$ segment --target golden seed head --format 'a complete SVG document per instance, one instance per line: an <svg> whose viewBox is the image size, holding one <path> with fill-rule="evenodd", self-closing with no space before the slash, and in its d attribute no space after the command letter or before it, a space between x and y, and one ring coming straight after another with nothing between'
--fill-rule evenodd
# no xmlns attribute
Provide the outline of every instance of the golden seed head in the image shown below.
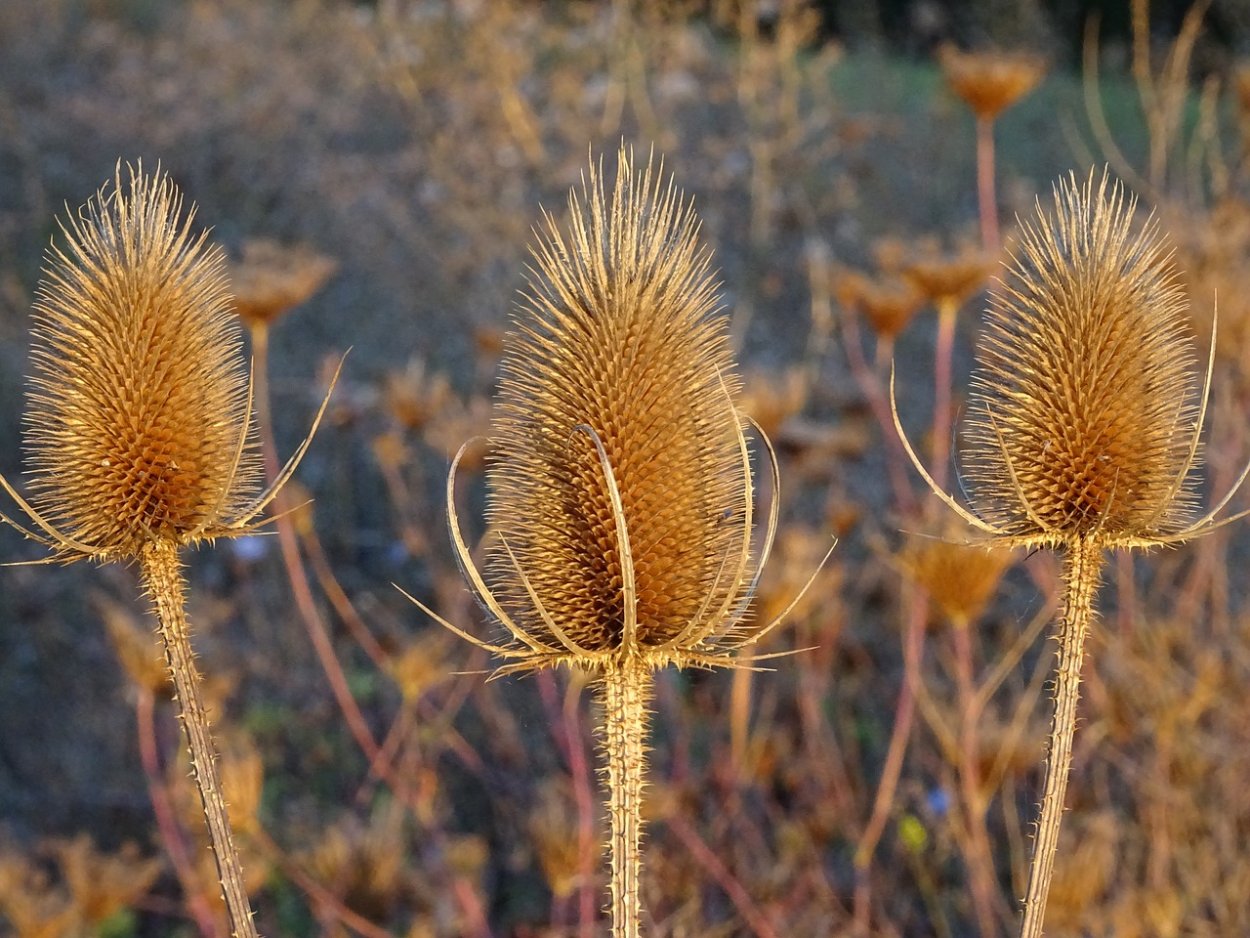
<svg viewBox="0 0 1250 938"><path fill-rule="evenodd" d="M335 261L318 253L306 245L285 245L266 239L255 239L244 244L241 260L231 265L230 276L234 296L233 305L236 312L249 327L271 324L291 309L303 303L316 293L338 268Z"/></svg>
<svg viewBox="0 0 1250 938"><path fill-rule="evenodd" d="M1169 254L1162 249L1153 219L1140 232L1131 230L1135 203L1104 175L1099 182L1092 174L1083 186L1073 176L1056 187L1054 212L1024 226L1021 243L1002 281L993 288L969 398L969 453L965 463L975 509L1008 535L1054 544L1094 537L1109 545L1153 538L1178 528L1192 505L1192 491L1184 484L1197 417L1194 353L1185 318L1185 297Z"/></svg>
<svg viewBox="0 0 1250 938"><path fill-rule="evenodd" d="M909 263L903 271L904 277L931 302L940 305L947 303L957 307L982 288L994 268L994 261L986 255L976 251L966 251L953 257L931 256L917 259Z"/></svg>
<svg viewBox="0 0 1250 938"><path fill-rule="evenodd" d="M124 186L120 164L110 190L103 189L60 229L65 243L51 247L35 305L25 442L30 462L32 504L45 518L97 558L129 559L153 538L185 544L210 536L254 494L259 472L247 414L247 375L241 366L239 325L231 315L222 253L192 231L193 209L183 217L181 196L167 176L131 168Z"/></svg>
<svg viewBox="0 0 1250 938"><path fill-rule="evenodd" d="M697 243L698 223L690 203L650 163L638 173L628 152L621 151L614 189L606 193L600 169L592 164L587 183L570 194L570 231L566 236L550 215L534 253L536 266L504 348L498 404L492 422L488 514L497 538L488 556L488 575L503 606L522 630L548 646L563 645L544 620L544 611L574 644L595 654L621 651L626 613L623 589L625 571L606 466L615 479L637 587L635 649L657 664L706 651L721 631L684 643L688 628L706 614L738 606L748 590L740 569L750 484L744 464L740 419L733 403L740 388L723 320L715 315L717 283L709 272L710 255Z"/></svg>
<svg viewBox="0 0 1250 938"><path fill-rule="evenodd" d="M904 569L914 581L925 588L931 599L949 623L958 627L966 627L976 624L992 599L1003 576L1017 558L1013 551L988 545L968 545L933 537L914 537L899 557Z"/></svg>
<svg viewBox="0 0 1250 938"><path fill-rule="evenodd" d="M995 52L964 52L950 44L940 49L939 58L944 76L952 91L965 102L978 118L991 121L1038 85L1045 73L1045 67L1041 59L1032 55Z"/></svg>

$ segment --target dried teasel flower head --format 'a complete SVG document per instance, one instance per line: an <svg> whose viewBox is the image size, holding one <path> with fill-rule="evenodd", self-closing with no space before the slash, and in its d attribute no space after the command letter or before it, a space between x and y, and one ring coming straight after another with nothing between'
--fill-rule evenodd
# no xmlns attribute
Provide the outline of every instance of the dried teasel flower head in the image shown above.
<svg viewBox="0 0 1250 938"><path fill-rule="evenodd" d="M966 249L952 255L927 254L908 262L903 271L903 276L931 302L940 307L947 305L958 308L982 288L994 269L995 261L980 251Z"/></svg>
<svg viewBox="0 0 1250 938"><path fill-rule="evenodd" d="M0 482L35 525L22 533L53 549L55 559L132 559L148 543L161 542L177 547L244 532L295 467L303 446L270 489L259 493L260 470L248 377L242 366L239 328L232 315L222 252L192 230L194 208L184 213L180 194L166 175L118 165L112 184L61 225L62 244L51 247L35 305L25 438L32 498L28 505L4 479Z"/></svg>
<svg viewBox="0 0 1250 938"><path fill-rule="evenodd" d="M286 245L267 239L254 239L244 243L241 259L230 266L230 278L234 295L233 306L240 318L250 327L269 325L293 308L305 302L319 290L337 269L337 262L317 252L307 245Z"/></svg>
<svg viewBox="0 0 1250 938"><path fill-rule="evenodd" d="M592 164L581 190L570 194L568 232L549 214L535 252L530 282L505 343L499 395L491 426L487 506L493 537L482 576L473 567L452 511L452 538L481 600L512 636L509 645L488 647L512 661L502 671L565 664L595 669L628 659L648 665L731 665L733 650L752 644L776 623L748 628L743 620L776 524L773 516L761 551L754 552L752 472L742 416L735 403L740 390L724 322L717 313L717 290L692 206L650 159L640 171L622 148L614 185L606 188L601 165Z"/></svg>
<svg viewBox="0 0 1250 938"><path fill-rule="evenodd" d="M1209 384L1199 393L1193 345L1187 324L1185 294L1153 219L1138 231L1132 226L1135 203L1105 172L1101 178L1092 173L1082 185L1073 175L1056 186L1053 210L1024 225L1020 243L1001 282L993 289L969 399L968 447L964 461L974 513L968 512L942 491L936 493L981 531L1017 544L1048 547L1087 541L1110 547L1139 547L1185 540L1209 526L1232 493L1202 520L1185 526L1194 505L1192 482Z"/></svg>
<svg viewBox="0 0 1250 938"><path fill-rule="evenodd" d="M1005 110L1037 86L1045 75L1045 66L1040 58L1029 54L993 52L964 52L947 43L939 51L939 60L944 76L952 91L965 102L979 119L993 121Z"/></svg>

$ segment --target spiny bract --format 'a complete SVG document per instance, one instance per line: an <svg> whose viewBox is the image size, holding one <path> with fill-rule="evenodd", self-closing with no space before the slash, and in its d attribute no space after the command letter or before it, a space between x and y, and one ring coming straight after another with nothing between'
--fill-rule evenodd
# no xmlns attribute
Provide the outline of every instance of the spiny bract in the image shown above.
<svg viewBox="0 0 1250 938"><path fill-rule="evenodd" d="M50 543L64 560L85 554L98 559L131 559L152 539L185 545L218 534L255 498L259 473L249 418L247 374L241 366L239 328L230 311L223 255L190 229L194 210L182 217L182 198L167 176L131 168L124 187L120 164L111 190L103 189L60 229L66 244L51 247L35 305L25 442L29 457L33 508L56 533Z"/></svg>
<svg viewBox="0 0 1250 938"><path fill-rule="evenodd" d="M1097 182L1092 174L1082 186L1073 176L1056 187L1054 214L1024 226L1021 245L1003 280L993 288L970 395L966 470L973 510L1003 535L1042 546L1092 537L1106 546L1131 545L1177 532L1190 513L1194 496L1186 478L1195 463L1199 408L1192 342L1184 315L1187 306L1170 255L1162 249L1153 219L1137 232L1132 231L1134 202L1104 176Z"/></svg>

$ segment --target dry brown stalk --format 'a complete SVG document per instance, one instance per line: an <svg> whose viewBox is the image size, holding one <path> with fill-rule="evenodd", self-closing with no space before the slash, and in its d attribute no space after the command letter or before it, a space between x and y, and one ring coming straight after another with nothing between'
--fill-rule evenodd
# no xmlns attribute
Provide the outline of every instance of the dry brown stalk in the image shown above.
<svg viewBox="0 0 1250 938"><path fill-rule="evenodd" d="M273 485L261 492L248 377L239 360L240 336L231 314L222 253L191 228L195 210L183 214L181 197L168 177L131 167L124 182L120 163L112 183L60 228L65 246L52 247L39 289L32 335L32 372L25 423L32 497L29 503L1 476L0 483L27 516L31 528L0 514L6 522L53 552L44 562L105 561L135 562L157 615L232 928L239 936L255 936L245 885L224 805L208 718L203 705L184 607L185 584L178 555L181 548L246 533L294 470L311 439L311 433Z"/></svg>
<svg viewBox="0 0 1250 938"><path fill-rule="evenodd" d="M654 670L667 665L741 667L770 656L748 654L794 606L764 624L747 621L748 608L777 523L776 477L763 545L755 551L752 471L735 370L706 251L699 247L693 208L651 161L638 172L628 151L621 150L614 189L606 191L600 166L592 164L581 194L571 193L568 235L549 214L527 294L505 345L487 472L493 539L487 550L485 577L474 564L459 526L453 499L458 453L447 481L449 524L456 553L481 603L508 632L504 644L483 642L422 607L455 633L505 659L499 674L565 665L588 671L598 679L611 820L613 935L637 936L641 917L639 890L642 786L645 772L647 700Z"/></svg>
<svg viewBox="0 0 1250 938"><path fill-rule="evenodd" d="M993 543L1063 551L1065 601L1057 631L1059 653L1049 755L1021 934L1029 938L1041 935L1069 770L1085 638L1095 614L1094 600L1105 550L1181 543L1238 517L1215 520L1250 472L1248 465L1227 495L1203 518L1187 523L1194 507L1193 477L1210 386L1214 341L1201 394L1195 381L1193 344L1185 321L1186 303L1171 256L1163 248L1155 222L1133 231L1134 202L1105 173L1099 181L1092 172L1082 185L1073 176L1056 186L1054 211L1025 226L1021 243L1004 279L992 292L987 324L979 342L971 398L966 464L973 510L966 509L936 485L897 426L909 455L936 495Z"/></svg>

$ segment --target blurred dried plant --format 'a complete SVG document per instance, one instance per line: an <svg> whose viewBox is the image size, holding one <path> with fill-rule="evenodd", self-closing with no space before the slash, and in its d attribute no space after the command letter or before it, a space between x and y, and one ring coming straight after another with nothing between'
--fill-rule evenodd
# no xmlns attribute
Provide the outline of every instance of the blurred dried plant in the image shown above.
<svg viewBox="0 0 1250 938"><path fill-rule="evenodd" d="M244 243L240 260L230 264L229 274L235 312L249 328L259 325L270 325L288 311L306 301L321 289L337 268L337 262L317 252L307 245L285 245L269 239L253 239Z"/></svg>

